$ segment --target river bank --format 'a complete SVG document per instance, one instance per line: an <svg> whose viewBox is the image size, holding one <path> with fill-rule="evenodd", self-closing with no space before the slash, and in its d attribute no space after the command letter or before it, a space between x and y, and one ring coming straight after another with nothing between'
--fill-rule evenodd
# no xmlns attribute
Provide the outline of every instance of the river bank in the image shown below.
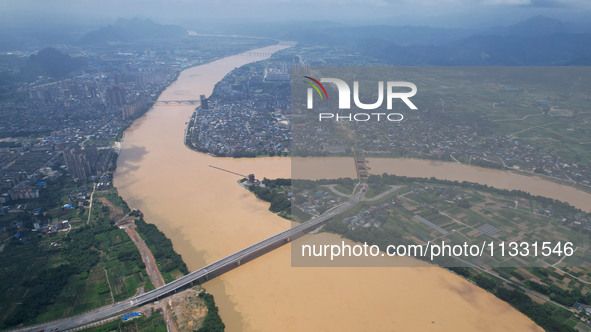
<svg viewBox="0 0 591 332"><path fill-rule="evenodd" d="M591 193L580 190L572 186L549 181L543 178L504 171L462 164L418 159L391 159L369 158L370 173L378 175L385 173L411 177L433 177L444 180L473 182L502 189L513 190L521 190L532 194L546 197L569 203L575 207L587 212L591 211Z"/></svg>
<svg viewBox="0 0 591 332"><path fill-rule="evenodd" d="M409 268L291 268L291 246L284 246L203 285L215 298L228 331L325 330L423 330L437 327L443 330L540 330L533 322L503 301L459 277L437 267ZM245 159L217 158L190 150L184 144L185 124L193 112L193 106L157 105L132 125L125 135L115 181L120 193L132 206L137 207L168 236L191 270L196 269L290 227L290 223L268 211L268 205L235 183L240 177L209 167L213 165L241 174L254 174L259 178L289 178L291 174L291 159L283 157ZM177 80L163 93L162 98L182 100L193 99L202 94L209 95L217 81L234 68L266 57L241 55L230 57L183 71ZM326 243L341 241L341 237L319 233L315 238ZM257 53L272 53L286 46L278 45L274 49L264 48Z"/></svg>

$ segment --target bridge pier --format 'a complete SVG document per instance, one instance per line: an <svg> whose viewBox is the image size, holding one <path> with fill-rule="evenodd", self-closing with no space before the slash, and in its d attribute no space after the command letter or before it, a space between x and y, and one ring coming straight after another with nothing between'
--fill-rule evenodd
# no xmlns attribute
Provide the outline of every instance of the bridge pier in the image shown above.
<svg viewBox="0 0 591 332"><path fill-rule="evenodd" d="M133 298L129 303L116 304L113 309L101 309L85 313L80 316L89 321L98 321L129 309L164 299L174 293L176 293L197 284L202 284L216 277L241 265L243 259L246 263L279 247L303 235L311 229L315 228L333 218L334 215L344 212L357 204L358 200L352 197L347 204L327 215L323 215L312 219L291 229L286 230L260 242L252 245L221 260L210 264L170 283L156 289ZM67 331L79 326L79 321L73 321L65 324ZM36 326L42 329L46 326L50 326L54 323L45 323ZM32 330L30 326L25 328L27 331ZM114 312L111 310L119 310Z"/></svg>

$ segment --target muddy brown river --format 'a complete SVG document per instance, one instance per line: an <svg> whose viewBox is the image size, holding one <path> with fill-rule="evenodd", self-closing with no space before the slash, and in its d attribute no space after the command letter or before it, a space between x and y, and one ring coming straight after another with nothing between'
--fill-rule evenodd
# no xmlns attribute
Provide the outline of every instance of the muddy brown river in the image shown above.
<svg viewBox="0 0 591 332"><path fill-rule="evenodd" d="M205 284L205 288L214 295L228 331L511 331L537 331L542 330L529 319L496 297L455 275L436 267L378 268L291 268L289 244L237 268ZM156 105L126 131L114 181L121 195L131 206L142 210L147 221L155 224L172 240L175 250L180 253L191 271L290 227L289 222L268 211L268 204L259 200L236 183L240 177L212 168L208 165L229 169L240 174L254 173L258 178L289 177L291 164L289 158L268 158L246 159L216 158L190 150L183 143L184 130L195 106ZM265 58L261 56L237 55L185 70L159 97L163 100L197 99L202 94L209 95L216 83L233 68ZM395 174L421 176L415 164L398 163L394 166L382 161L371 160L370 167L378 173L385 169L394 170ZM445 174L445 167L424 165L422 176ZM322 234L311 235L326 243L340 242L338 235ZM271 53L288 46L282 44L255 50L259 54ZM351 175L353 164L350 160L351 169L344 168L342 176Z"/></svg>

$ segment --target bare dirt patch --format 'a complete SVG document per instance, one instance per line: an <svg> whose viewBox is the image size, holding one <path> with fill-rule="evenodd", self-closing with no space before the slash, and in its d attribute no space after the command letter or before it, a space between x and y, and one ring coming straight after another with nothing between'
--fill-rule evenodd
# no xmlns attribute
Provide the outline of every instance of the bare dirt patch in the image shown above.
<svg viewBox="0 0 591 332"><path fill-rule="evenodd" d="M167 302L170 306L171 310L175 317L177 325L180 331L193 331L201 327L203 321L207 313L207 308L202 300L198 296L201 291L204 291L199 287L193 287L195 288L188 289L171 297Z"/></svg>

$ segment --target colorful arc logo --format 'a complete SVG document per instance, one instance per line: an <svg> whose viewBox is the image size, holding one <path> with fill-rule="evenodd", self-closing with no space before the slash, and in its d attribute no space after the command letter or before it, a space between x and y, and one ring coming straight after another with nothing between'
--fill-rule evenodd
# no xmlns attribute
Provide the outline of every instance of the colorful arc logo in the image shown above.
<svg viewBox="0 0 591 332"><path fill-rule="evenodd" d="M310 82L306 81L303 82L314 88L319 95L322 101L325 97L327 101L328 99L327 93L323 85L317 80L309 76L303 76L303 77L308 79L315 83L316 83L316 85ZM320 87L324 93L324 97L323 95L318 87Z"/></svg>

